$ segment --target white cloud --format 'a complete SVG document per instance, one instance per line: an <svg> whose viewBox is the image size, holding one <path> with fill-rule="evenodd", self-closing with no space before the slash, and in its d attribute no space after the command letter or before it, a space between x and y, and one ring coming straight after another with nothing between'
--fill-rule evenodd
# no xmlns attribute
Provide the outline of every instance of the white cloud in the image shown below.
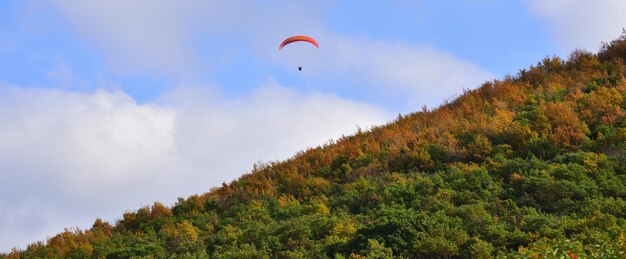
<svg viewBox="0 0 626 259"><path fill-rule="evenodd" d="M264 62L279 62L294 68L301 64L305 66L304 74L320 79L338 81L337 76L349 84L340 84L341 87L352 87L357 84L372 96L382 96L411 104L411 110L424 105L435 106L454 94L460 93L465 88L472 88L495 76L470 62L459 59L445 52L428 45L405 42L389 42L337 34L324 20L323 9L328 6L328 2L296 3L289 1L277 1L269 4L250 1L186 1L182 3L166 1L89 1L65 0L56 4L85 35L100 45L117 69L130 66L140 70L157 68L168 73L177 74L199 72L210 73L206 67L219 67L242 49L230 50L232 41L249 43L237 48L252 48L256 56ZM317 51L293 51L299 46L290 46L282 52L277 51L278 43L285 37L298 34L313 35L323 46Z"/></svg>
<svg viewBox="0 0 626 259"><path fill-rule="evenodd" d="M59 62L49 69L46 72L47 77L54 82L57 86L62 87L67 87L75 81L75 77L73 73L68 64L63 62Z"/></svg>
<svg viewBox="0 0 626 259"><path fill-rule="evenodd" d="M105 53L106 60L111 63L111 68L123 72L137 73L145 71L163 73L185 78L192 77L198 73L207 73L207 67L220 65L224 45L234 38L240 41L242 37L249 37L261 42L284 35L284 33L297 30L301 33L304 28L319 27L311 18L320 8L321 2L306 4L296 4L290 1L279 1L272 3L262 3L254 1L206 1L202 0L172 1L163 0L151 1L96 0L87 2L78 0L49 1L50 6L59 11L69 22L89 43ZM200 53L208 53L207 56L198 57Z"/></svg>
<svg viewBox="0 0 626 259"><path fill-rule="evenodd" d="M576 48L583 48L592 51L597 51L602 41L608 42L619 37L622 30L626 25L626 1L620 0L604 0L600 1L586 0L530 0L530 4L534 13L548 21L552 33L555 40L568 52Z"/></svg>
<svg viewBox="0 0 626 259"><path fill-rule="evenodd" d="M329 33L320 35L319 40L325 43L323 47L319 49L304 46L292 47L293 49L284 49L286 53L280 53L276 55L280 61L293 67L305 61L307 65L305 72L316 76L327 75L336 78L341 76L358 80L359 91L368 91L379 98L402 99L413 104L412 109L416 109L424 105L432 107L438 105L451 96L462 93L463 89L478 87L481 83L495 76L470 62L462 60L430 46L359 39Z"/></svg>
<svg viewBox="0 0 626 259"><path fill-rule="evenodd" d="M355 132L357 125L364 127L383 123L389 115L373 106L322 93L302 93L282 87L271 80L246 97L228 99L203 87L181 87L166 94L156 102L140 104L122 92L99 91L89 94L47 89L25 89L7 86L0 87L0 111L12 111L0 113L0 182L4 183L0 195L0 251L7 251L11 246L18 245L24 248L26 244L57 233L65 227L79 226L86 229L97 216L113 221L127 209L134 209L157 200L171 204L175 198L208 191L212 186L234 179L250 169L255 162L286 159L302 149L325 143L328 139Z"/></svg>
<svg viewBox="0 0 626 259"><path fill-rule="evenodd" d="M88 1L63 0L49 3L54 7L61 11L70 23L92 45L103 51L112 68L121 72L128 72L132 73L148 71L155 72L168 72L177 75L183 75L188 74L187 70L193 70L197 64L194 55L193 50L189 48L191 35L188 29L188 23L185 13L190 9L188 5L175 1L124 1L120 0L104 1Z"/></svg>

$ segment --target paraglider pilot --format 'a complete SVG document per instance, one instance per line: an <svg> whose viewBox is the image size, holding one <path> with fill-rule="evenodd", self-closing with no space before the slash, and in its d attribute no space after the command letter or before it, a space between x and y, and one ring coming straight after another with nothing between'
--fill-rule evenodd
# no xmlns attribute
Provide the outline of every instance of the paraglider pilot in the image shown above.
<svg viewBox="0 0 626 259"><path fill-rule="evenodd" d="M319 48L319 44L312 38L307 36L299 35L301 36L294 36L290 37L285 40L280 44L279 49L280 50L285 46L294 42L298 42L302 41L303 42L307 42L312 44L316 47ZM299 66L297 70L302 71L302 66Z"/></svg>

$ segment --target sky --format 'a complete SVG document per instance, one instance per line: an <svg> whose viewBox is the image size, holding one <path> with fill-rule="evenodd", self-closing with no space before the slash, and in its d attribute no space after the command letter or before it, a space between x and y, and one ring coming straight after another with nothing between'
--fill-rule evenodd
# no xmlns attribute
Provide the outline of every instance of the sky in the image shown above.
<svg viewBox="0 0 626 259"><path fill-rule="evenodd" d="M398 115L435 107L484 82L514 74L548 56L567 57L575 48L596 52L601 44L617 38L626 24L626 0L513 0L509 1L475 0L311 1L114 0L0 1L0 252L7 252L13 247L24 249L30 242L43 241L66 228L88 229L97 217L113 223L126 211L132 211L157 201L172 206L178 197L200 194L250 171L255 163L284 160L302 150L324 144L363 129L391 122ZM306 34L318 40L320 48L304 43L294 43L279 51L278 46L286 37Z"/></svg>

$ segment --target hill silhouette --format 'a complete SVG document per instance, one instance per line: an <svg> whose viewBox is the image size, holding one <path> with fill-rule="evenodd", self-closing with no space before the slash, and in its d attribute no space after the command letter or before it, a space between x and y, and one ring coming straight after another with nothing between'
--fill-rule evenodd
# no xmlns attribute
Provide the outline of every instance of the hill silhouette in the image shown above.
<svg viewBox="0 0 626 259"><path fill-rule="evenodd" d="M597 54L576 50L566 59L549 57L514 76L488 82L433 110L426 110L399 117L393 122L299 153L286 161L255 165L251 172L230 183L203 194L180 199L171 208L158 203L127 213L113 224L97 219L89 230L69 229L43 242L33 243L24 250L15 250L0 257L49 258L63 257L80 258L178 257L243 258L484 258L509 256L515 258L542 257L582 257L625 258L626 245L626 34L610 43L605 43Z"/></svg>

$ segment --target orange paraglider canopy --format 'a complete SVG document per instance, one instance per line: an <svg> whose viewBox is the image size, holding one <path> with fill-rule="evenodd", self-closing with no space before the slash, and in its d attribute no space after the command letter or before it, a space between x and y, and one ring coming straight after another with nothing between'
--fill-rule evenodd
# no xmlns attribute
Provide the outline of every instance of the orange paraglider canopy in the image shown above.
<svg viewBox="0 0 626 259"><path fill-rule="evenodd" d="M307 36L294 36L290 37L285 40L280 44L279 49L280 50L285 46L291 43L301 41L308 42L314 45L318 48L319 48L319 44L312 38Z"/></svg>

